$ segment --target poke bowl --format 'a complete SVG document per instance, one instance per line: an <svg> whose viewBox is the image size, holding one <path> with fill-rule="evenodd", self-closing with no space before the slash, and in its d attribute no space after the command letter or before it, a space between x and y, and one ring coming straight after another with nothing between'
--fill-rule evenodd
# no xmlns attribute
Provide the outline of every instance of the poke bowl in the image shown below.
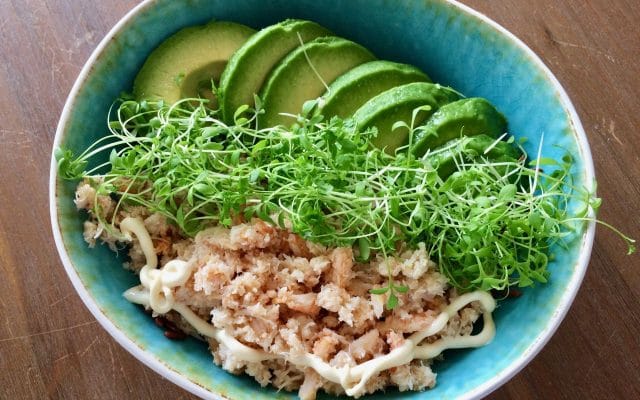
<svg viewBox="0 0 640 400"><path fill-rule="evenodd" d="M211 20L230 21L258 30L288 19L313 21L339 36L362 45L378 58L413 65L427 73L431 80L467 96L487 99L507 118L511 135L517 140L526 137L521 146L530 157L561 160L569 153L572 159L570 171L573 185L593 189L595 176L588 142L578 116L564 89L543 62L522 42L492 20L457 2L441 0L417 1L299 1L275 0L207 1L203 0L181 1L158 0L143 2L127 14L103 39L84 66L66 102L55 137L54 148L66 148L78 153L109 133L107 122L115 100L124 92L131 92L135 79L151 52L170 36L185 27L205 24ZM230 374L213 363L205 344L193 338L179 341L168 340L147 314L123 297L124 292L139 283L137 276L121 267L126 255L115 257L107 246L87 247L83 235L83 216L77 212L74 196L78 183L60 177L58 160L52 155L50 179L50 207L54 238L64 266L75 288L85 304L104 328L128 351L159 374L201 398L248 399L296 398L295 392L280 391L270 386L262 387L249 376ZM471 399L485 396L506 382L530 362L551 337L570 308L587 268L596 226L590 221L553 249L547 282L524 288L519 298L500 301L493 314L496 328L494 339L482 347L445 351L443 359L431 365L439 381L434 387L423 391L398 391L394 389L369 395L364 398ZM320 392L319 399L336 397ZM567 207L571 209L578 206L570 202Z"/></svg>

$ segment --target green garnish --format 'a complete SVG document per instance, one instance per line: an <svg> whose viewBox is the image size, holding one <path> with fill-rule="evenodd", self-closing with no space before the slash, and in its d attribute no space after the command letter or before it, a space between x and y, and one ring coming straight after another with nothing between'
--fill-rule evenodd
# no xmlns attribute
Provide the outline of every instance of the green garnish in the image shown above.
<svg viewBox="0 0 640 400"><path fill-rule="evenodd" d="M401 148L394 157L370 145L376 130L360 131L351 120L298 116L293 127L253 128L256 112L251 119L243 118L248 107L237 110L235 126L226 125L205 105L206 100L187 99L170 107L160 102L122 101L110 126L110 133L76 158L68 150L56 152L61 176L68 179L87 178L93 180L99 195L118 194L122 203L141 205L162 214L190 236L213 224L231 225L234 216L256 217L283 227L288 219L293 231L308 240L330 246L353 246L359 260L364 261L373 254L394 255L402 242L412 248L423 242L453 286L462 290L501 290L513 285L523 287L547 280L551 247L575 235L599 208L600 200L584 188L573 185L570 172L572 161L569 155L560 161L543 159L535 160L546 169L544 173L523 160L515 162L460 161L458 171L443 181L429 163L429 157L417 158ZM387 306L392 309L398 301L396 293L406 293L407 287L395 285L391 278L387 287L376 289L372 293L389 293ZM86 170L89 159L109 151L109 161ZM634 240L616 231L628 244L630 254L634 251ZM582 209L570 212L568 203L576 199ZM313 104L306 104L305 110L312 115Z"/></svg>

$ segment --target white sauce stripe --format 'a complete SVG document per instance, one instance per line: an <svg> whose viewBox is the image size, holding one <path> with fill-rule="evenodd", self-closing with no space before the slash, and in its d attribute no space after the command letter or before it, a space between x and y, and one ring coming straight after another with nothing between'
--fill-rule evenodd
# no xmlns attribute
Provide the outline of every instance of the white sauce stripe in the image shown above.
<svg viewBox="0 0 640 400"><path fill-rule="evenodd" d="M141 248L145 256L147 266L155 269L157 266L157 258L151 238L141 218L137 217L136 218L128 217L122 220L120 227L121 232L130 240L132 240L131 234L135 235L140 243Z"/></svg>
<svg viewBox="0 0 640 400"><path fill-rule="evenodd" d="M414 333L400 346L384 356L378 357L353 367L347 366L339 368L332 366L317 356L309 353L297 356L272 354L246 346L224 331L215 327L198 316L186 305L175 301L173 294L174 288L185 284L192 272L194 266L182 260L171 260L162 269L157 269L157 259L151 238L141 219L128 217L123 220L120 226L123 233L129 237L132 233L137 236L146 259L146 264L140 272L140 280L142 284L125 291L124 296L128 301L149 307L156 313L163 314L173 310L181 314L190 325L203 336L212 338L222 345L228 348L237 359L248 362L258 362L283 357L300 369L311 368L327 380L341 385L348 396L357 396L364 393L365 386L368 380L382 371L408 363L415 359L432 359L447 349L458 348L480 347L490 342L495 335L495 326L491 315L497 303L489 293L481 291L467 293L455 298L425 330ZM483 330L475 335L442 338L433 343L420 345L425 338L436 334L445 328L450 318L457 314L461 309L476 301L481 304L483 311Z"/></svg>

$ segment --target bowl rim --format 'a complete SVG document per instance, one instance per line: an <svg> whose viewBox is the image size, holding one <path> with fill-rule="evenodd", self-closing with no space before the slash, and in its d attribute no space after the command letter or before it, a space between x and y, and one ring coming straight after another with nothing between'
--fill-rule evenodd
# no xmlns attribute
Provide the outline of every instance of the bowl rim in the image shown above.
<svg viewBox="0 0 640 400"><path fill-rule="evenodd" d="M61 142L78 94L93 69L93 65L116 35L144 10L158 2L157 0L144 0L125 14L109 31L93 51L81 70L66 99L56 131L52 147L49 182L49 203L51 223L55 244L64 268L76 291L85 305L100 324L121 346L137 359L157 373L184 389L199 397L220 400L226 400L225 396L208 390L173 369L161 360L152 355L138 345L113 323L103 312L83 284L68 254L62 237L57 206L57 165L54 153ZM558 302L558 306L542 331L520 355L511 364L488 380L464 394L459 399L477 399L486 396L500 387L522 370L542 349L549 341L566 315L577 294L587 269L594 241L596 223L591 221L582 237L579 256L573 273ZM591 186L596 181L592 156L585 131L576 110L567 93L558 80L538 55L521 40L501 25L482 13L456 0L432 0L440 3L452 5L461 13L465 13L492 28L519 48L541 72L554 88L567 115L583 157L583 168L585 184Z"/></svg>

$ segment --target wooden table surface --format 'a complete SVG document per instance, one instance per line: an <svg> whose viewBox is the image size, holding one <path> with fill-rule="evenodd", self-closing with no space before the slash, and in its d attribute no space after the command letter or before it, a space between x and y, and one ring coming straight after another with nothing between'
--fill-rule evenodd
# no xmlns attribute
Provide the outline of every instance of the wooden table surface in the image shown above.
<svg viewBox="0 0 640 400"><path fill-rule="evenodd" d="M67 95L85 60L103 36L136 2L132 0L89 2L78 0L3 0L0 9L0 191L0 353L0 399L192 399L196 398L159 376L128 354L101 328L76 295L59 260L53 242L48 215L48 179L50 152L56 125ZM599 217L640 239L640 5L637 0L467 0L463 2L489 15L527 43L553 71L569 93L584 124L593 153L603 205ZM529 366L489 398L498 399L640 399L640 255L625 257L626 247L613 233L599 228L588 273L573 306L554 337Z"/></svg>

